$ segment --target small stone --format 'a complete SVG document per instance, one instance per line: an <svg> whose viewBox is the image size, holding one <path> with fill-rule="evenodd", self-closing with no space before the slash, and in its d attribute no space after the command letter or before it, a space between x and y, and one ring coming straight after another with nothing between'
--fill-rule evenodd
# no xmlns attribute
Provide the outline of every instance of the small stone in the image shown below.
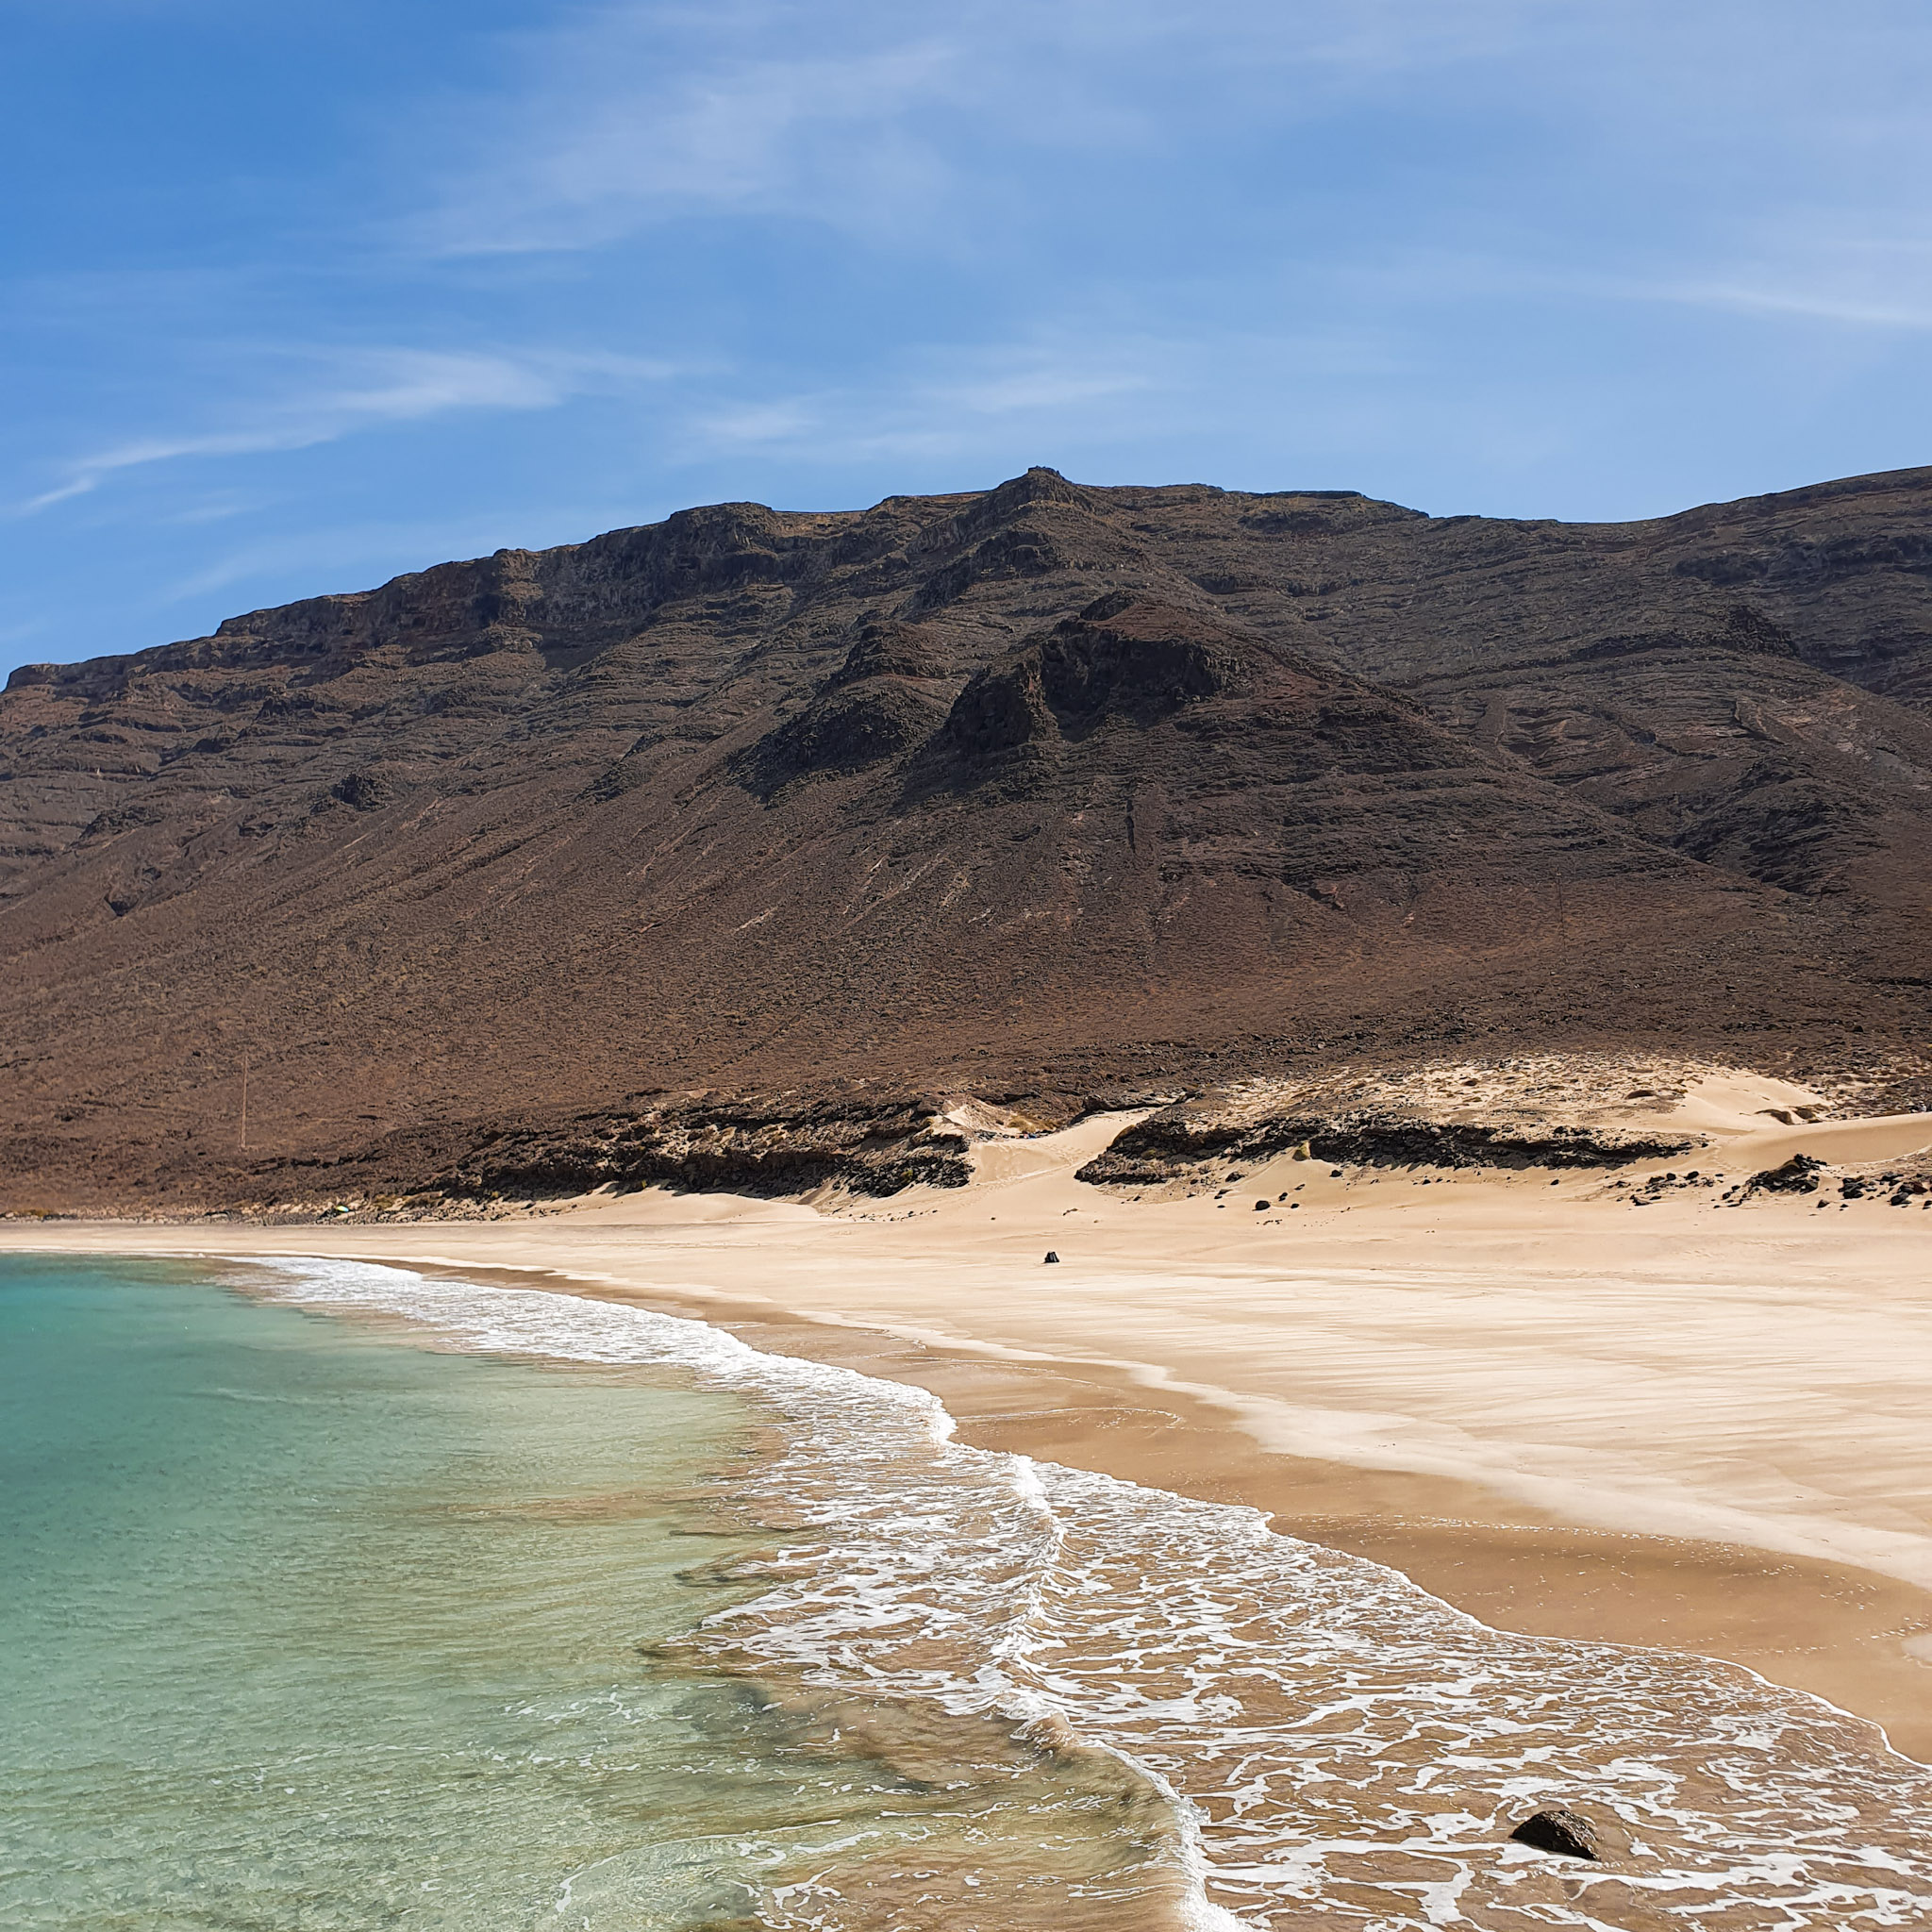
<svg viewBox="0 0 1932 1932"><path fill-rule="evenodd" d="M1272 1204L1267 1199L1258 1199L1254 1204L1255 1211L1266 1211Z"/></svg>
<svg viewBox="0 0 1932 1932"><path fill-rule="evenodd" d="M1046 1253L1042 1265L1058 1264L1060 1258L1056 1251L1050 1251Z"/></svg>
<svg viewBox="0 0 1932 1932"><path fill-rule="evenodd" d="M1510 1831L1510 1839L1539 1850L1596 1861L1604 1856L1598 1829L1590 1820L1566 1807L1555 1806L1539 1809Z"/></svg>

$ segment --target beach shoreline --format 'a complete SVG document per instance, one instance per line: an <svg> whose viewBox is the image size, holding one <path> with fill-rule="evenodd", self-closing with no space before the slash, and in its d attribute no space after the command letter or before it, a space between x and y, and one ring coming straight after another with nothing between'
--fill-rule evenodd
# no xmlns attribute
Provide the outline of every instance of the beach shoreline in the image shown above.
<svg viewBox="0 0 1932 1932"><path fill-rule="evenodd" d="M928 1388L957 1419L960 1440L1270 1513L1277 1529L1384 1563L1489 1625L1536 1635L1659 1645L1736 1662L1877 1723L1906 1756L1932 1760L1932 1496L1916 1459L1912 1400L1932 1365L1932 1234L1908 1214L1861 1203L1856 1230L1800 1198L1722 1213L1692 1193L1632 1214L1599 1175L1320 1175L1313 1190L1289 1168L1246 1178L1233 1219L1219 1198L1125 1204L1072 1178L1102 1129L1091 1124L995 1151L975 1186L821 1208L742 1197L641 1191L477 1219L367 1225L42 1222L0 1225L0 1248L219 1257L329 1255L543 1287L699 1317L773 1353L804 1356ZM1255 1213L1277 1179L1307 1202L1307 1217Z"/></svg>

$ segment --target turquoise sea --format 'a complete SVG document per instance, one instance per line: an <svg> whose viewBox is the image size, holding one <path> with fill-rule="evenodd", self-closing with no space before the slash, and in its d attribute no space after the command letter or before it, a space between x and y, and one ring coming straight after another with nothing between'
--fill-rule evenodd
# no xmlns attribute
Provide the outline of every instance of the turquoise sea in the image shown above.
<svg viewBox="0 0 1932 1932"><path fill-rule="evenodd" d="M924 1392L758 1353L704 1324L608 1304L345 1262L197 1265L12 1256L0 1264L0 1925L27 1928L799 1928L1369 1926L1826 1927L1932 1924L1931 1778L1830 1707L1702 1658L1490 1632L1378 1567L1272 1534L1255 1514L953 1444L945 1413ZM1633 1843L1615 1870L1555 1860L1507 1841L1508 1821L1554 1798L1615 1813Z"/></svg>

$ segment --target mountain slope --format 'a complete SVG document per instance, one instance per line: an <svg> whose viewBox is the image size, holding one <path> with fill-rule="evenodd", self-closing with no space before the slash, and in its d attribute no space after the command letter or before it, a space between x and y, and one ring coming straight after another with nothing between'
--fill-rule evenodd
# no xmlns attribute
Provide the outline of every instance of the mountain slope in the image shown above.
<svg viewBox="0 0 1932 1932"><path fill-rule="evenodd" d="M1908 472L1619 527L1433 519L1358 497L1079 487L1038 470L991 491L815 516L725 505L546 553L509 552L227 622L213 637L121 658L16 673L0 703L0 1091L10 1187L48 1200L232 1188L245 1053L255 1160L329 1158L393 1132L449 1148L479 1131L675 1091L731 1100L1152 1088L1357 1054L1626 1039L1822 1063L1923 1038L1932 884L1932 473Z"/></svg>

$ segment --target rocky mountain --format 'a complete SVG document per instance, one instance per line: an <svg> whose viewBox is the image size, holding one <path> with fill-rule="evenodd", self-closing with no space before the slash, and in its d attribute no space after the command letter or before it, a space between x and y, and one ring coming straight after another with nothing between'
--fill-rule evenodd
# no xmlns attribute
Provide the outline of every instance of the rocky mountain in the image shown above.
<svg viewBox="0 0 1932 1932"><path fill-rule="evenodd" d="M1349 493L1080 487L1039 469L992 490L817 515L722 505L543 553L510 551L228 621L210 638L12 675L0 711L0 1206L261 1194L319 1161L405 1182L475 1169L504 1136L724 1135L891 1152L948 1095L1065 1108L1358 1058L1629 1041L1819 1069L1872 1062L1924 1042L1932 951L1932 471L1897 472L1618 526L1432 517Z"/></svg>

